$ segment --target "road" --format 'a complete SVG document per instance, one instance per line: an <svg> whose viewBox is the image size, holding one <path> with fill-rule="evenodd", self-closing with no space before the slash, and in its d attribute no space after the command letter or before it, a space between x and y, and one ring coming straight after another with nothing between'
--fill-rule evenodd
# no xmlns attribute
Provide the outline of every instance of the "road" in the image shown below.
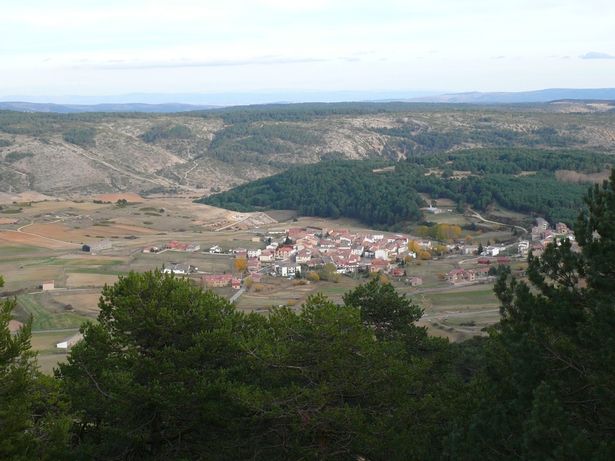
<svg viewBox="0 0 615 461"><path fill-rule="evenodd" d="M470 208L468 209L472 214L473 212L473 216L479 219L484 222L498 225L510 227L511 225L509 224L488 220L480 215L479 213ZM515 225L511 226L513 227L520 230L525 233L529 232L524 228L520 226Z"/></svg>
<svg viewBox="0 0 615 461"><path fill-rule="evenodd" d="M239 298L246 290L246 287L242 287L229 299L230 303L235 303Z"/></svg>
<svg viewBox="0 0 615 461"><path fill-rule="evenodd" d="M20 227L16 230L5 230L1 232L11 232L22 233L26 235L29 235L55 242L61 243L78 247L81 247L81 244L77 244L75 243L48 237L35 233L25 232L22 230L36 223L34 220L29 223ZM50 224L58 222L64 219L60 219L50 222L46 222L43 224Z"/></svg>

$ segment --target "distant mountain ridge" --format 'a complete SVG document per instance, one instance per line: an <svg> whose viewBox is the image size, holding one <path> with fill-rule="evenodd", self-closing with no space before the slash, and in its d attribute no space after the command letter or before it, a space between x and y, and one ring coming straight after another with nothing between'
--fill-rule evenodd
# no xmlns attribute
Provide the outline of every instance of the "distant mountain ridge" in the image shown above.
<svg viewBox="0 0 615 461"><path fill-rule="evenodd" d="M112 113L125 112L154 113L175 113L192 111L213 109L219 107L214 105L196 105L176 103L151 104L143 103L124 103L82 104L65 104L43 103L36 103L20 101L8 101L6 102L0 102L0 110L9 110L23 112L58 113L70 114L75 113L100 112Z"/></svg>
<svg viewBox="0 0 615 461"><path fill-rule="evenodd" d="M0 110L9 110L25 112L74 113L99 112L125 112L164 113L183 112L258 104L303 103L318 102L327 103L350 102L391 102L469 104L516 104L547 103L557 101L615 101L615 88L586 89L562 88L553 88L532 91L510 92L468 92L450 93L399 91L384 92L380 91L296 92L198 94L137 94L120 96L88 97L49 98L49 102L42 102L40 97L19 96L9 101L0 101ZM71 103L63 103L66 99Z"/></svg>
<svg viewBox="0 0 615 461"><path fill-rule="evenodd" d="M615 100L615 88L589 89L575 89L553 88L540 90L519 92L471 92L444 94L437 96L431 96L420 98L415 98L411 100L417 102L454 103L493 104L539 103L544 103L562 100L585 100L583 101L595 100L606 101Z"/></svg>

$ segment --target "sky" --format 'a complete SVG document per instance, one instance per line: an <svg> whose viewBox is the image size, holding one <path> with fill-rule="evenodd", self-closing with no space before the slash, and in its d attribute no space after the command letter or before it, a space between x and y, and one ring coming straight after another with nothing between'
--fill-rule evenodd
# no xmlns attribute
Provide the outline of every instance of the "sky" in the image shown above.
<svg viewBox="0 0 615 461"><path fill-rule="evenodd" d="M161 93L165 94L338 91L380 92L397 91L405 92L517 91L547 88L590 88L615 87L615 0L217 0L134 0L47 0L0 0L0 97L15 95L60 99L65 95L114 95L136 93Z"/></svg>

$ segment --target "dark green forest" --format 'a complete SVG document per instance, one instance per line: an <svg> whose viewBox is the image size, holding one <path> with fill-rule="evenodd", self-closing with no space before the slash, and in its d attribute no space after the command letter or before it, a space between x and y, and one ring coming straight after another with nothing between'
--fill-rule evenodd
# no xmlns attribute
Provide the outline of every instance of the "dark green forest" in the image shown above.
<svg viewBox="0 0 615 461"><path fill-rule="evenodd" d="M339 306L320 294L309 298L298 313L288 308L273 308L268 316L237 311L226 299L192 285L190 281L157 272L131 273L102 291L98 320L82 325L83 339L51 378L39 373L30 346L30 322L13 336L7 327L16 301L2 300L0 313L0 458L10 460L360 460L612 460L615 454L615 171L610 181L590 189L574 227L580 251L573 251L570 240L548 246L541 258L530 255L526 278L516 279L507 268L501 271L494 289L500 303L501 321L488 330L488 336L453 344L430 336L416 323L423 311L388 284L376 279L345 294Z"/></svg>
<svg viewBox="0 0 615 461"><path fill-rule="evenodd" d="M202 203L240 211L275 209L293 209L304 215L336 218L342 216L358 219L367 225L384 228L418 220L420 216L419 208L426 205L418 193L426 193L435 198L450 198L463 207L468 205L482 211L494 204L516 211L543 216L552 221L561 221L572 225L583 203L582 197L587 185L559 182L554 171L566 169L590 173L604 170L610 164L611 156L580 151L549 151L526 149L477 149L448 154L411 157L405 162L390 164L373 161L328 161L313 165L295 167L277 175L257 180L218 194L201 199ZM471 171L472 175L461 178L452 177L453 170ZM394 166L394 171L373 172L387 166ZM442 174L430 174L430 169L439 168ZM535 174L518 176L522 171L530 171Z"/></svg>

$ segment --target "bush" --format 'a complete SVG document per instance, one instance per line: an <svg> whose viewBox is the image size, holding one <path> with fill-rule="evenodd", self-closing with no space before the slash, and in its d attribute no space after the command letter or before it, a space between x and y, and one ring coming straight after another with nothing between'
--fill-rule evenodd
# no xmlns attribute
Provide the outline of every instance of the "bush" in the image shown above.
<svg viewBox="0 0 615 461"><path fill-rule="evenodd" d="M79 128L72 128L68 130L63 133L63 139L67 142L83 147L91 147L95 146L95 141L96 129L92 127L83 127Z"/></svg>

